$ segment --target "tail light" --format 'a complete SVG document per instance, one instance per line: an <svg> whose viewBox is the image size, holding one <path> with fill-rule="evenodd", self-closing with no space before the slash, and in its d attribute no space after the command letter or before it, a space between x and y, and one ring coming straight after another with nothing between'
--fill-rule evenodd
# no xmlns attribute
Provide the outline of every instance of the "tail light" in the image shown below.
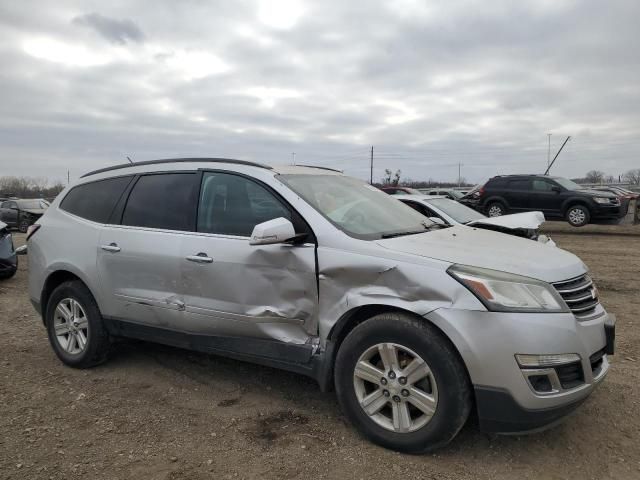
<svg viewBox="0 0 640 480"><path fill-rule="evenodd" d="M28 240L38 231L41 226L42 225L37 224L33 224L28 227L26 235L26 240Z"/></svg>

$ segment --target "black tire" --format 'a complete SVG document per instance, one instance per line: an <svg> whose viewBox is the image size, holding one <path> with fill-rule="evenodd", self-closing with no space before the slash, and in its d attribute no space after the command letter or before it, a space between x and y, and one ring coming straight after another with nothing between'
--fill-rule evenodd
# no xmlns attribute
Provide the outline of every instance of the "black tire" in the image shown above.
<svg viewBox="0 0 640 480"><path fill-rule="evenodd" d="M486 212L489 217L493 217L505 215L507 212L506 207L500 202L492 202L487 205ZM496 213L491 213L494 212Z"/></svg>
<svg viewBox="0 0 640 480"><path fill-rule="evenodd" d="M47 303L45 318L47 331L50 343L58 358L66 365L76 368L89 368L105 361L108 357L111 342L100 312L93 296L85 284L78 280L63 282L54 289ZM54 328L54 317L55 311L61 300L70 298L78 302L84 311L88 322L86 346L83 351L77 354L71 354L64 350L57 339Z"/></svg>
<svg viewBox="0 0 640 480"><path fill-rule="evenodd" d="M590 220L590 212L588 208L582 205L571 205L567 210L565 216L566 221L571 225L575 227L580 227L584 226L588 224Z"/></svg>
<svg viewBox="0 0 640 480"><path fill-rule="evenodd" d="M18 230L22 233L26 233L28 229L28 228L31 224L28 218L22 218L19 223L18 228Z"/></svg>
<svg viewBox="0 0 640 480"><path fill-rule="evenodd" d="M472 403L471 388L467 372L455 349L446 337L433 326L424 320L418 319L402 313L391 312L377 315L355 327L344 340L339 349L335 364L335 384L338 401L345 415L364 436L373 442L387 448L408 453L422 453L439 448L450 442L464 425L469 415ZM438 388L438 398L436 410L428 423L415 431L404 433L399 433L386 429L371 419L359 404L354 387L354 370L360 356L368 349L380 343L395 343L408 348L419 355L427 363L431 370Z"/></svg>

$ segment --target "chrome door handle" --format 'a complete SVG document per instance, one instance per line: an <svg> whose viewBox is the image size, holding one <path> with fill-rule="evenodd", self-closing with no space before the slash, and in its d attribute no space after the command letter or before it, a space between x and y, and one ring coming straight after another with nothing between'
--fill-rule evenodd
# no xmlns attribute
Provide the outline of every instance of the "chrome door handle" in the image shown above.
<svg viewBox="0 0 640 480"><path fill-rule="evenodd" d="M120 248L116 243L113 242L108 245L101 245L101 247L100 248L105 251L115 253L120 252L121 249Z"/></svg>
<svg viewBox="0 0 640 480"><path fill-rule="evenodd" d="M186 260L191 261L197 263L211 263L213 262L213 258L209 257L206 253L202 252L199 253L195 255L191 255L186 257Z"/></svg>

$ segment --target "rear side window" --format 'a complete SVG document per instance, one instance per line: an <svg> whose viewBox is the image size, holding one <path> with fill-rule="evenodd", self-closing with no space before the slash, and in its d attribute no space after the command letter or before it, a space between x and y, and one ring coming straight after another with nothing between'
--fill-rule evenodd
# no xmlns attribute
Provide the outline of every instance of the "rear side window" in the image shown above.
<svg viewBox="0 0 640 480"><path fill-rule="evenodd" d="M240 236L250 236L255 225L277 218L282 217L293 221L291 211L277 198L263 186L247 178L237 175L214 172L204 173L201 190L197 227L199 232Z"/></svg>
<svg viewBox="0 0 640 480"><path fill-rule="evenodd" d="M196 206L193 196L197 175L193 173L173 173L169 174L154 174L141 176L132 189L122 216L122 225L155 228L171 230L187 231L191 230Z"/></svg>
<svg viewBox="0 0 640 480"><path fill-rule="evenodd" d="M485 186L485 190L487 188L495 189L500 188L504 188L506 185L506 179L502 178L493 178L489 180Z"/></svg>
<svg viewBox="0 0 640 480"><path fill-rule="evenodd" d="M60 204L60 208L70 213L89 220L100 223L108 223L113 209L133 177L127 176L102 180L84 184L74 187L65 197Z"/></svg>
<svg viewBox="0 0 640 480"><path fill-rule="evenodd" d="M510 180L508 183L508 189L513 190L529 190L530 188L530 181L527 179L516 179L514 180Z"/></svg>

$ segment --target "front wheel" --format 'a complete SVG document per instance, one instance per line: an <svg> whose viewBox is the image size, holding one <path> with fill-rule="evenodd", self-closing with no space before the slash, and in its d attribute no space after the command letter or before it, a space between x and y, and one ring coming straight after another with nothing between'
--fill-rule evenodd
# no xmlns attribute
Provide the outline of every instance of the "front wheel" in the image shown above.
<svg viewBox="0 0 640 480"><path fill-rule="evenodd" d="M466 371L452 345L437 329L423 320L399 313L386 313L375 316L359 325L350 332L340 347L335 364L335 383L338 400L344 412L358 430L375 443L390 449L412 453L420 453L440 447L452 440L467 420L471 406L471 389Z"/></svg>
<svg viewBox="0 0 640 480"><path fill-rule="evenodd" d="M590 214L588 209L584 206L580 205L570 206L566 213L566 219L570 225L576 227L580 227L585 225L589 223L590 218Z"/></svg>
<svg viewBox="0 0 640 480"><path fill-rule="evenodd" d="M24 218L22 219L21 219L19 223L18 228L21 233L26 233L28 230L28 228L31 224L28 219Z"/></svg>

